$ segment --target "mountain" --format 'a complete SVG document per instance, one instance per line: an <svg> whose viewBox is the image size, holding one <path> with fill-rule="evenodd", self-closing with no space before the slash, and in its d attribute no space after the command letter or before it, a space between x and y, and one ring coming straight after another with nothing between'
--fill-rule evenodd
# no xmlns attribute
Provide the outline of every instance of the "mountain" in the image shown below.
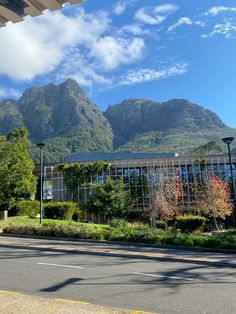
<svg viewBox="0 0 236 314"><path fill-rule="evenodd" d="M32 144L30 151L35 162L39 162L39 150L35 143L45 142L44 158L46 162L60 162L67 155L78 152L120 151L139 152L174 152L195 155L200 155L212 153L219 153L226 150L226 146L222 143L221 138L229 136L236 136L236 130L225 125L216 114L198 105L183 99L174 99L164 102L159 102L143 99L131 99L125 100L119 104L109 106L103 114L86 96L84 92L75 80L70 79L58 85L51 84L41 87L33 87L26 90L18 101L8 99L0 101L0 134L7 134L15 127L27 127Z"/></svg>
<svg viewBox="0 0 236 314"><path fill-rule="evenodd" d="M66 155L80 151L108 151L112 149L112 132L109 124L95 104L91 103L75 80L70 79L59 85L50 84L43 87L34 87L26 90L18 101L6 100L0 102L0 132L3 134L7 133L14 127L20 127L25 126L29 132L31 141L34 143L44 141L46 145L45 150L45 155L46 161L59 161ZM35 145L31 147L31 153L36 161L39 151Z"/></svg>
<svg viewBox="0 0 236 314"><path fill-rule="evenodd" d="M203 145L211 141L218 143L223 147L225 145L221 142L221 138L227 136L236 136L236 130L225 125L219 117L215 113L187 100L181 99L175 99L165 102L159 102L143 99L129 99L115 105L109 106L104 114L112 128L114 136L113 144L115 149L121 151L153 151L187 153L198 146Z"/></svg>

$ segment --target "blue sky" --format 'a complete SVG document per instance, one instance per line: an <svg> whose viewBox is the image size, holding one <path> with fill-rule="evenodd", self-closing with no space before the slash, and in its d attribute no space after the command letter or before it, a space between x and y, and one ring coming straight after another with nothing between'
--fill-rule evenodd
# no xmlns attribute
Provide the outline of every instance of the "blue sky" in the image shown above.
<svg viewBox="0 0 236 314"><path fill-rule="evenodd" d="M62 10L54 12L46 11L42 16L34 18L28 17L23 22L15 24L10 23L5 27L0 29L0 98L18 98L26 87L46 85L50 82L57 84L70 77L76 79L90 98L104 111L109 104L114 104L128 98L144 98L161 101L177 98L187 99L217 113L226 124L236 128L236 0L182 0L170 1L148 0L87 0L83 5L66 5Z"/></svg>

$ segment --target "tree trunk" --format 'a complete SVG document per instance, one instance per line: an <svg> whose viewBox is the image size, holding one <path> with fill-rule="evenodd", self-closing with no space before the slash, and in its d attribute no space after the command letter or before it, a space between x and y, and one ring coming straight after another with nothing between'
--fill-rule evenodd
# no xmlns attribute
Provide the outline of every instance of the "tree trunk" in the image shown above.
<svg viewBox="0 0 236 314"><path fill-rule="evenodd" d="M215 216L211 217L213 218L213 223L215 230L217 230L218 232L219 229L216 217Z"/></svg>

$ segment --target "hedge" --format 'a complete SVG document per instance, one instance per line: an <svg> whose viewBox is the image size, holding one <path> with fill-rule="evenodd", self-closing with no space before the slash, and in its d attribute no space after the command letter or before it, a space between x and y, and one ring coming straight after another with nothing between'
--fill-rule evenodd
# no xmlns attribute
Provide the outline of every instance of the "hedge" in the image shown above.
<svg viewBox="0 0 236 314"><path fill-rule="evenodd" d="M76 203L70 202L51 202L49 203L45 203L44 206L44 218L49 219L54 219L71 221L72 218L75 212L78 216L78 209Z"/></svg>
<svg viewBox="0 0 236 314"><path fill-rule="evenodd" d="M23 201L19 201L16 206L16 210L18 214L18 215L23 216L28 216L31 218L36 218L40 211L40 205L39 201L34 200L21 200Z"/></svg>
<svg viewBox="0 0 236 314"><path fill-rule="evenodd" d="M192 215L185 215L181 216L177 216L176 219L176 224L177 228L181 229L182 232L192 232L200 229L203 227L207 220L205 217L198 216Z"/></svg>
<svg viewBox="0 0 236 314"><path fill-rule="evenodd" d="M235 231L230 231L219 234L217 236L204 234L177 233L171 232L154 230L145 225L138 224L125 227L113 227L105 225L104 226L92 224L86 224L73 222L59 221L49 221L45 220L41 225L34 220L25 222L17 222L15 218L13 223L10 218L7 224L3 225L3 232L7 233L16 234L33 235L55 237L60 237L82 239L110 240L135 242L159 244L165 244L182 246L197 247L220 248L236 249L236 235Z"/></svg>

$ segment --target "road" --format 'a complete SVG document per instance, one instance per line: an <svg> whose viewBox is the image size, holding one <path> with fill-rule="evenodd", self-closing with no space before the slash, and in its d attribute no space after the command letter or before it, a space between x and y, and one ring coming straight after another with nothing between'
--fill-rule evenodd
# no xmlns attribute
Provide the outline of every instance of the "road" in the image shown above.
<svg viewBox="0 0 236 314"><path fill-rule="evenodd" d="M137 310L163 314L189 314L193 313L210 314L235 313L236 303L236 276L234 267L217 267L205 264L186 263L157 260L149 260L127 257L107 256L84 254L77 254L66 251L41 250L40 248L24 248L15 246L9 247L0 245L0 290L16 291L29 295L34 295L52 298L59 298L77 300L114 308Z"/></svg>

